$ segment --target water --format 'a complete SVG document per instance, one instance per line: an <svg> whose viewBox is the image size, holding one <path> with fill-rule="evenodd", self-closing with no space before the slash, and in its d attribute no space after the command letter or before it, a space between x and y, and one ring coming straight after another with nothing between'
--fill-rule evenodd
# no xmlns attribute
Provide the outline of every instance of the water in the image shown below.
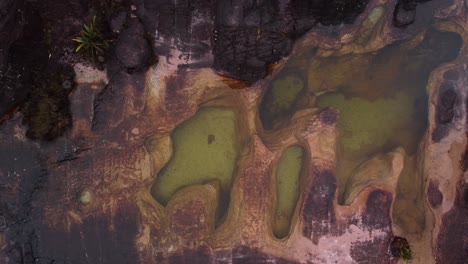
<svg viewBox="0 0 468 264"><path fill-rule="evenodd" d="M347 198L342 196L346 189L346 181L357 166L375 154L388 151L401 145L410 156L414 154L426 129L428 112L426 86L429 75L435 68L443 63L455 59L461 46L461 40L458 34L429 30L422 42L412 48L408 48L406 43L400 43L384 48L375 55L371 54L348 56L315 62L315 70L311 73L314 78L309 75L309 90L323 91L335 86L335 92L323 94L317 97L317 103L319 107L331 106L340 110L339 129L340 133L339 142L337 172L341 202ZM320 80L319 76L325 72L329 75L324 80Z"/></svg>
<svg viewBox="0 0 468 264"><path fill-rule="evenodd" d="M414 156L417 151L419 143L426 130L428 111L426 86L430 73L441 64L454 60L457 56L462 44L460 36L454 33L437 31L430 28L421 41L401 42L390 45L374 53L322 58L315 56L313 49L290 61L274 81L265 96L260 109L260 118L265 129L270 130L284 126L289 118L298 110L306 108L332 106L340 111L338 126L339 132L336 170L340 204L346 200L347 181L359 165L374 155L392 150L401 145L410 156ZM424 224L417 207L421 205L421 198L422 175L413 173L402 173L397 192L397 206L411 212L397 218L404 230L420 230ZM414 158L406 158L404 172L415 171ZM283 86L284 95L277 91L279 86ZM306 88L300 88L303 83ZM396 208L395 212L402 211ZM282 104L275 102L288 102Z"/></svg>
<svg viewBox="0 0 468 264"><path fill-rule="evenodd" d="M239 151L240 142L237 133L237 121L235 112L229 109L215 108L202 108L192 117L177 127L173 133L172 137L173 145L173 154L167 165L160 171L152 188L152 194L154 198L165 206L173 194L180 189L186 186L205 183L212 181L218 181L220 185L222 193L222 199L227 199L231 184Z"/></svg>
<svg viewBox="0 0 468 264"><path fill-rule="evenodd" d="M275 176L276 176L277 192L277 204L273 228L274 235L279 238L283 238L287 236L290 230L291 219L293 215L299 196L299 185L302 168L304 149L299 146L291 146L285 150L277 166Z"/></svg>
<svg viewBox="0 0 468 264"><path fill-rule="evenodd" d="M266 94L259 111L260 113L261 119L265 128L269 129L273 128L275 120L282 118L287 119L288 115L293 109L295 101L297 100L301 92L304 88L304 81L297 75L292 74L279 79L273 81L270 89L267 94Z"/></svg>

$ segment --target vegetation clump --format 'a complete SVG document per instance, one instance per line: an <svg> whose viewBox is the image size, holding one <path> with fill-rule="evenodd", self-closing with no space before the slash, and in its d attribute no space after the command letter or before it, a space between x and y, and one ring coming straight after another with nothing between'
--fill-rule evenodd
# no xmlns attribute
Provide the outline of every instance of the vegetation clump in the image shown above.
<svg viewBox="0 0 468 264"><path fill-rule="evenodd" d="M57 63L50 62L48 66L33 70L32 82L32 88L29 97L19 109L23 114L23 124L27 126L26 136L31 139L38 140L50 141L62 136L71 125L72 118L71 115L68 96L72 88L75 75L73 70L70 66Z"/></svg>
<svg viewBox="0 0 468 264"><path fill-rule="evenodd" d="M77 52L81 51L85 52L90 53L93 59L95 59L95 56L104 54L104 51L109 48L109 44L107 40L105 40L103 36L96 26L96 16L94 16L89 24L83 24L83 28L80 32L80 36L73 39L78 45L75 50Z"/></svg>
<svg viewBox="0 0 468 264"><path fill-rule="evenodd" d="M391 244L391 254L395 257L401 258L404 262L405 263L412 258L412 251L408 242L406 238L395 236L392 241Z"/></svg>

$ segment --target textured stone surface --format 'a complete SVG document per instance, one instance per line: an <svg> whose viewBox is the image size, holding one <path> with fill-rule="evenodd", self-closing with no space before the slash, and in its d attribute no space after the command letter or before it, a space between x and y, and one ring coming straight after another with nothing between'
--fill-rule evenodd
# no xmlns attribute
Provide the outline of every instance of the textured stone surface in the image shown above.
<svg viewBox="0 0 468 264"><path fill-rule="evenodd" d="M16 79L16 75L20 74L19 70L12 67L8 67L8 56L10 47L13 42L19 38L22 31L22 20L21 15L18 10L22 4L22 1L10 0L2 0L0 3L0 40L1 38L0 47L0 123L2 118L20 99L25 97L24 89L15 89L19 82Z"/></svg>

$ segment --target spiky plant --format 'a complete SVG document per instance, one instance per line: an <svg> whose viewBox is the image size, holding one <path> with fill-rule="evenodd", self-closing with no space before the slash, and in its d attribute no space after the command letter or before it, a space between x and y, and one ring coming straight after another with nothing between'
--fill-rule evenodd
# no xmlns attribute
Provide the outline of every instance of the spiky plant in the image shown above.
<svg viewBox="0 0 468 264"><path fill-rule="evenodd" d="M89 24L83 24L83 28L80 32L80 36L73 39L78 45L75 50L77 52L82 51L91 53L93 60L97 54L103 54L105 49L109 48L109 43L104 39L102 35L99 31L96 26L96 16L94 16Z"/></svg>
<svg viewBox="0 0 468 264"><path fill-rule="evenodd" d="M412 251L410 246L406 238L395 236L392 241L391 244L391 252L394 257L398 257L402 259L404 264L406 264L412 257Z"/></svg>

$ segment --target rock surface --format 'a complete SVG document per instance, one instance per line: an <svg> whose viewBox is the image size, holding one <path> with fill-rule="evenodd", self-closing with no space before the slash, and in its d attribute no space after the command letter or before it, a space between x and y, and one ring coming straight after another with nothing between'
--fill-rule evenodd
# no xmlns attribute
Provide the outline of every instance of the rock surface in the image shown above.
<svg viewBox="0 0 468 264"><path fill-rule="evenodd" d="M0 126L0 262L5 263L395 263L399 260L391 255L390 244L394 236L406 237L413 251L413 263L462 263L466 258L467 187L466 89L468 82L465 72L468 50L464 46L455 61L442 65L431 73L427 87L429 102L429 127L414 158L417 164L415 176L422 185L419 192L425 224L422 231L411 234L398 225L395 204L405 153L400 149L372 157L361 165L348 183L346 205L338 204L336 174L339 111L331 108L300 108L278 129L264 130L258 115L259 106L271 82L289 60L282 56L298 56L313 46L318 57L338 56L356 52L372 52L400 40L416 41L425 28L415 23L405 28L394 27L393 9L397 1L358 1L352 5L339 1L318 1L303 7L304 1L276 1L274 6L267 1L144 1L136 6L134 23L123 30L113 56L107 64L107 73L79 64L75 65L77 86L69 96L73 124L70 130L52 142L35 142L26 138L27 128L21 124L21 114L16 114ZM229 107L240 118L238 132L244 140L230 192L230 202L225 214L220 216L220 186L210 181L186 187L176 192L165 208L150 195L151 186L173 154L171 134L177 126L191 117L202 107ZM286 148L301 145L305 153L298 201L292 218L289 237L279 240L273 236L272 225L276 196L273 170ZM467 42L466 8L461 0L456 0L431 11L437 14L436 28L456 32ZM145 37L147 32L152 36L152 52L161 56L157 64L146 61L150 47ZM369 18L377 8L386 12L374 20ZM234 89L248 86L238 79L256 83L246 89ZM267 77L267 64L276 63ZM349 25L328 27L345 22Z"/></svg>

